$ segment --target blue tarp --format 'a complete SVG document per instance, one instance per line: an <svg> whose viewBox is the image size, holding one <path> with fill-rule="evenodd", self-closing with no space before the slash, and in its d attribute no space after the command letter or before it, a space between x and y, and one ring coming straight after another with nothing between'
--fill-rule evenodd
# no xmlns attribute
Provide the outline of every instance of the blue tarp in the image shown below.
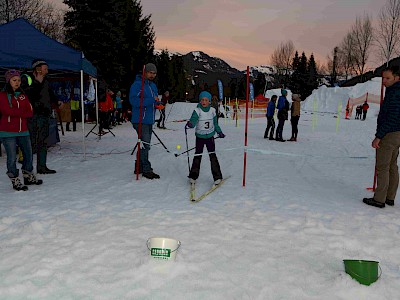
<svg viewBox="0 0 400 300"><path fill-rule="evenodd" d="M96 68L84 57L83 53L67 46L47 36L38 30L25 19L20 18L0 26L0 67L11 68L9 67L31 69L31 64L34 59L44 59L48 64L50 70L60 70L77 72L82 70L87 74L96 77L97 73Z"/></svg>

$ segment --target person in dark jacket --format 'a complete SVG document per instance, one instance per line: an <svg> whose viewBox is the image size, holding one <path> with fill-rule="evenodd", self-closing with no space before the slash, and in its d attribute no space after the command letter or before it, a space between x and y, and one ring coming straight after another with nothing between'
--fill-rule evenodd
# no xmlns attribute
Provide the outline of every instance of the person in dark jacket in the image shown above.
<svg viewBox="0 0 400 300"><path fill-rule="evenodd" d="M385 207L385 204L393 207L399 183L399 177L397 161L399 153L400 143L400 73L398 65L386 68L383 72L382 79L383 84L386 88L385 98L381 106L377 121L377 127L375 137L372 143L372 147L376 149L376 160L377 184L373 198L364 198L363 201L365 204L381 208Z"/></svg>
<svg viewBox="0 0 400 300"><path fill-rule="evenodd" d="M13 189L20 191L25 191L29 188L25 185L38 185L42 184L42 180L38 180L33 172L31 143L27 123L27 119L33 116L33 110L28 98L23 92L20 87L21 83L21 79L20 72L16 70L10 70L5 73L6 83L5 91L0 93L0 140L3 144L7 154L7 174L12 183ZM22 166L22 172L24 179L24 185L19 178L19 171L16 166L16 148L17 144L23 155Z"/></svg>
<svg viewBox="0 0 400 300"><path fill-rule="evenodd" d="M62 102L57 99L49 84L48 80L44 77L48 74L48 66L45 60L36 59L32 62L32 66L34 78L32 85L27 89L27 94L33 107L33 117L29 120L28 125L31 138L32 148L37 154L37 172L40 174L52 174L57 171L47 168L47 143L46 141L49 135L49 123L53 105L62 107Z"/></svg>
<svg viewBox="0 0 400 300"><path fill-rule="evenodd" d="M275 123L274 116L276 107L277 95L273 95L268 103L267 107L267 111L266 115L267 119L267 127L264 134L264 138L268 138L268 134L269 136L269 140L274 140L274 137L273 137L275 129Z"/></svg>
<svg viewBox="0 0 400 300"><path fill-rule="evenodd" d="M161 100L162 104L160 111L159 109L160 115L160 117L157 122L157 127L159 128L166 129L165 125L165 121L166 117L165 112L166 105L168 104L170 98L170 94L169 91L165 91L163 95Z"/></svg>
<svg viewBox="0 0 400 300"><path fill-rule="evenodd" d="M142 111L141 110L142 74L138 74L130 89L129 97L129 101L132 106L132 114L131 123L139 136L139 124L141 121L141 130L140 137L143 144L140 152L139 173L142 173L142 176L149 179L157 179L161 177L158 174L154 173L148 158L149 154L152 133L152 129L155 119L156 106L161 105L161 103L158 98L158 90L156 84L153 82L157 74L157 67L152 63L145 64L145 76L144 81Z"/></svg>
<svg viewBox="0 0 400 300"><path fill-rule="evenodd" d="M279 97L277 106L278 112L278 126L276 130L276 141L285 142L285 141L282 136L283 132L284 125L286 120L288 120L288 114L290 105L287 99L286 100L287 92L284 88L281 91L281 96Z"/></svg>

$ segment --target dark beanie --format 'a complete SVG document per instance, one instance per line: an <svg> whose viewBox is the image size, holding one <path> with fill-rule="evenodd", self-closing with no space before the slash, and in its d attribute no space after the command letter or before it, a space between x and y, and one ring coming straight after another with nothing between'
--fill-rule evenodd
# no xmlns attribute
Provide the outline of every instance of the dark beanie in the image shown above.
<svg viewBox="0 0 400 300"><path fill-rule="evenodd" d="M145 71L148 72L153 72L157 73L157 70L156 66L152 63L147 63L145 66Z"/></svg>
<svg viewBox="0 0 400 300"><path fill-rule="evenodd" d="M35 68L40 66L43 65L47 65L47 62L45 60L41 59L36 59L32 61L32 69L36 69Z"/></svg>

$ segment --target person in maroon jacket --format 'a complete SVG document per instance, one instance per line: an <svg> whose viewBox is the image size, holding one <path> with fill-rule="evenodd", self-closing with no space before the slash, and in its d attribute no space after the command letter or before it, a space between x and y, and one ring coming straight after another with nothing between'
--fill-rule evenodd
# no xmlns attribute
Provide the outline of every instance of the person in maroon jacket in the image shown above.
<svg viewBox="0 0 400 300"><path fill-rule="evenodd" d="M5 73L6 82L5 91L0 92L0 138L6 151L7 157L7 173L12 183L14 189L18 191L25 191L29 188L25 185L41 185L43 181L37 179L33 172L32 155L32 150L29 132L27 125L27 119L33 116L33 110L28 98L22 91L20 87L21 81L20 72L16 70L10 70ZM24 179L24 185L19 178L19 171L16 166L16 146L18 145L23 153L22 172Z"/></svg>
<svg viewBox="0 0 400 300"><path fill-rule="evenodd" d="M363 118L362 120L365 120L366 118L367 112L369 108L369 106L366 100L362 106ZM361 118L361 115L360 116Z"/></svg>

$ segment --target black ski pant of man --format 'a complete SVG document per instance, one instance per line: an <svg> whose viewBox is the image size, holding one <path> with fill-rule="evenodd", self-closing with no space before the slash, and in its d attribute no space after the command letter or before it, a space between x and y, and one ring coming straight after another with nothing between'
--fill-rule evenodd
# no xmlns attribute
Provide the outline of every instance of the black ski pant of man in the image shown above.
<svg viewBox="0 0 400 300"><path fill-rule="evenodd" d="M267 117L267 127L264 134L264 138L268 138L268 134L269 136L269 138L272 139L275 131L275 121L273 116L269 117Z"/></svg>
<svg viewBox="0 0 400 300"><path fill-rule="evenodd" d="M363 119L361 120L365 120L366 119L367 111L363 111Z"/></svg>
<svg viewBox="0 0 400 300"><path fill-rule="evenodd" d="M300 116L294 116L291 118L292 132L292 136L291 136L292 138L297 139L298 131L298 125Z"/></svg>
<svg viewBox="0 0 400 300"><path fill-rule="evenodd" d="M50 117L37 115L31 118L28 122L28 127L30 134L31 142L33 153L37 153L37 171L44 171L47 167L47 139L49 135L49 125Z"/></svg>
<svg viewBox="0 0 400 300"><path fill-rule="evenodd" d="M161 109L160 111L159 109L160 115L160 117L157 123L157 127L160 128L160 127L163 128L165 127L165 109Z"/></svg>
<svg viewBox="0 0 400 300"><path fill-rule="evenodd" d="M222 175L217 157L215 153L215 142L214 137L204 139L202 138L196 137L196 144L195 155L196 155L193 159L192 166L190 171L189 178L196 180L199 176L201 162L203 150L204 146L206 146L208 153L209 151L209 155L211 166L211 170L213 177L214 181L219 180L217 179L222 179Z"/></svg>
<svg viewBox="0 0 400 300"><path fill-rule="evenodd" d="M76 124L79 117L80 111L78 110L71 110L71 121L72 121L73 125L73 131L76 131ZM68 122L66 124L66 130L69 131L70 131L70 124L72 122Z"/></svg>
<svg viewBox="0 0 400 300"><path fill-rule="evenodd" d="M279 118L278 128L277 126L276 135L276 140L282 140L283 138L282 139L284 125L285 123L285 119L281 118L280 120Z"/></svg>

